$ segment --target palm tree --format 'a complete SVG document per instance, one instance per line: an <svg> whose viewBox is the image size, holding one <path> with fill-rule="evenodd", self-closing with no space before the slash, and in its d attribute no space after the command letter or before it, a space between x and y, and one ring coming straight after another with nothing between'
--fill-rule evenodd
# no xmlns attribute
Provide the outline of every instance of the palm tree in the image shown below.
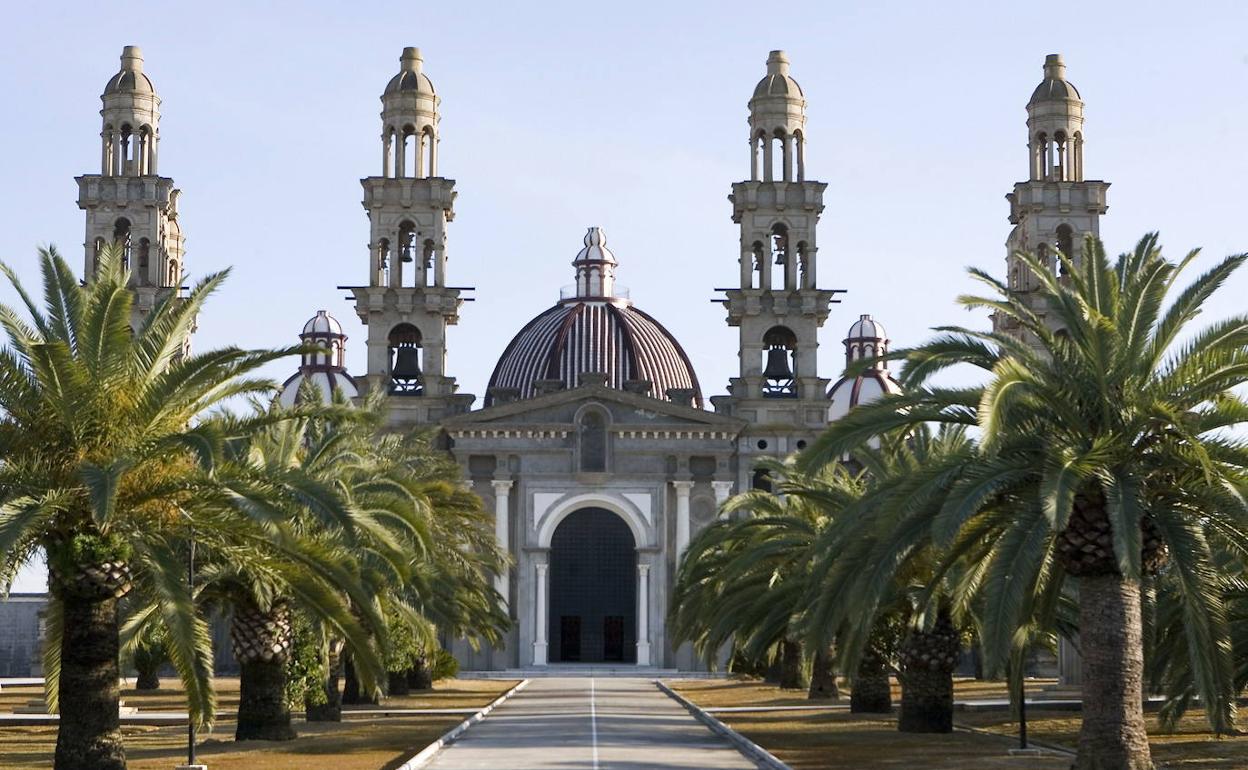
<svg viewBox="0 0 1248 770"><path fill-rule="evenodd" d="M808 640L815 644L838 636L843 642L843 663L856 669L854 692L866 688L868 694L883 691L883 706L887 707L887 662L895 657L902 694L898 729L907 732L950 732L953 728L953 674L961 652L960 626L968 621L966 604L954 601L956 576L936 572L941 557L925 527L911 527L908 523L939 509L939 490L948 483L946 474L930 480L927 469L943 467L951 457L965 457L973 446L961 429L931 431L923 425L909 432L882 436L878 448L864 447L854 454L854 462L863 466L868 485L864 493L821 533L813 548L815 555L805 601L808 605L805 628ZM812 493L798 484L783 486L788 495L802 497ZM878 679L859 683L864 668ZM885 656L880 649L887 640L895 649Z"/></svg>
<svg viewBox="0 0 1248 770"><path fill-rule="evenodd" d="M859 482L846 468L833 464L810 476L800 475L791 463L769 463L765 466L776 481L778 494L756 489L733 497L723 506L726 517L708 527L690 544L678 573L670 616L676 643L692 641L697 652L710 661L730 639L747 659L757 659L769 653L779 665L779 686L788 689L801 688L802 648L797 631L804 611L814 544L842 508L851 504L862 491ZM835 688L831 639L813 648L813 670L820 675L811 681L809 697L829 697ZM783 495L790 487L804 489L805 495Z"/></svg>
<svg viewBox="0 0 1248 770"><path fill-rule="evenodd" d="M1014 651L1015 631L1052 612L1068 577L1077 583L1083 674L1083 720L1075 768L1152 768L1142 710L1143 656L1140 583L1165 566L1183 597L1182 614L1198 661L1197 687L1217 718L1228 716L1222 683L1231 680L1231 648L1224 598L1217 588L1215 552L1248 550L1248 513L1239 491L1244 488L1248 448L1224 432L1248 419L1248 405L1235 391L1248 380L1248 319L1234 316L1178 340L1204 303L1248 257L1230 256L1165 303L1196 251L1174 264L1164 258L1152 234L1112 264L1098 241L1087 239L1080 265L1061 254L1062 276L1032 256L1022 255L1040 284L1041 311L984 272L972 271L996 296L960 298L963 306L994 310L1001 333L945 326L934 341L890 356L907 360L901 377L906 392L860 408L830 427L810 452L809 462L826 463L880 434L930 421L978 427L981 442L973 460L955 463L957 476L939 513L911 525L930 527L934 543L946 549L945 564L971 558L978 567L985 613L984 651L996 669ZM980 369L987 381L981 387L947 388L929 384L935 375L961 363Z"/></svg>
<svg viewBox="0 0 1248 770"><path fill-rule="evenodd" d="M105 251L95 280L84 287L54 250L41 251L45 307L39 307L7 266L3 268L30 314L29 323L13 308L0 305L0 321L8 335L8 346L0 352L0 520L0 558L7 572L42 549L47 555L52 602L48 680L49 699L61 712L55 760L56 768L124 769L125 757L118 725L118 599L133 591L158 614L167 634L165 647L186 688L192 719L206 723L213 712L210 642L206 623L194 610L182 567L180 540L191 521L204 548L232 548L239 557L263 548L281 548L281 529L254 516L273 490L250 484L245 502L231 486L230 468L216 468L213 450L227 430L238 437L256 429L255 421L222 422L207 413L232 397L269 390L273 383L253 375L257 368L292 351L225 348L191 356L185 344L206 299L223 283L225 273L208 276L184 297L164 300L133 330L130 325L132 296L118 250Z"/></svg>

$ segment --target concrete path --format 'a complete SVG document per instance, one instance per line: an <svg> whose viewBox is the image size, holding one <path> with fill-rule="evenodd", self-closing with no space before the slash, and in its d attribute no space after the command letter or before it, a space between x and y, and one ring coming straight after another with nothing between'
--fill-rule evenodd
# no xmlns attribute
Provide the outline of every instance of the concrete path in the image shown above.
<svg viewBox="0 0 1248 770"><path fill-rule="evenodd" d="M531 684L470 730L426 766L432 770L579 770L754 769L756 765L693 718L684 708L658 690L652 680L613 678L534 679Z"/></svg>

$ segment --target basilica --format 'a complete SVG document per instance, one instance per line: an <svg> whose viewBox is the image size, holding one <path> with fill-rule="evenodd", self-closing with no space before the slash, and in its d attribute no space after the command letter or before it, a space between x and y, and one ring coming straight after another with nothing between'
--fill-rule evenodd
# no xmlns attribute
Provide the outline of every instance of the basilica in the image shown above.
<svg viewBox="0 0 1248 770"><path fill-rule="evenodd" d="M389 392L389 421L394 430L431 429L494 516L497 541L511 556L511 567L495 578L514 623L505 645L476 650L464 640L444 639L466 669L491 670L583 663L690 670L702 667L689 648L673 646L664 625L674 573L692 536L716 518L719 505L736 492L770 485L758 459L781 458L807 446L827 423L855 406L899 389L885 363L877 362L857 376L833 381L848 362L885 353L890 342L882 324L867 314L845 315L844 350L819 359L817 336L842 291L819 285L818 226L826 183L808 178L804 95L783 51L772 51L748 101L748 166L731 186L731 219L740 232L740 253L702 257L739 261L739 281L720 298L728 325L738 330L739 372L718 395L707 396L680 342L615 283L620 260L603 229L568 230L567 251L575 284L559 293L550 288L551 307L519 328L501 351L483 398L460 392L454 374L458 351L448 350L446 330L457 322L465 300L453 274L451 227L458 184L438 164L440 98L417 48L406 48L381 97L381 156L376 175L361 179L370 235L368 254L360 253L360 283L347 286L366 332L367 370L350 374L345 367L346 335L331 311L320 310L302 327L301 339L317 345L283 387L281 398L289 404L306 379L327 395L336 390L353 397L378 389ZM100 173L79 176L79 206L86 212L85 277L89 280L105 243L120 243L131 268L137 317L180 287L184 255L176 187L158 166L160 101L137 47L128 46L103 95ZM1085 233L1097 234L1107 183L1083 180L1083 104L1058 55L1050 55L1028 107L1029 177L1011 192L1009 250L1077 249ZM1012 289L1029 291L1029 277L1010 256L1006 268Z"/></svg>

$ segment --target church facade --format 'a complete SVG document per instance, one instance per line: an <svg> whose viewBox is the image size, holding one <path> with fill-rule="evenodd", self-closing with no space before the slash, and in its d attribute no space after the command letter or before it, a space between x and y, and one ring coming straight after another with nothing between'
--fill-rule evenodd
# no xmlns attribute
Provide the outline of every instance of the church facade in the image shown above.
<svg viewBox="0 0 1248 770"><path fill-rule="evenodd" d="M748 104L748 166L743 156L743 180L731 184L731 218L740 231L740 252L714 257L739 263L738 281L720 297L727 323L738 330L739 371L722 394L707 397L680 342L615 284L619 260L602 229L590 226L578 243L568 236L574 287L551 296L552 306L519 329L500 355L481 403L458 389L446 336L465 303L450 260L457 180L444 176L438 162L440 100L417 48L407 48L383 92L380 173L361 180L370 233L368 253L359 255L364 282L347 287L366 329L366 371L353 376L345 370L345 333L329 312L319 310L300 335L327 351L303 356L299 371L285 383L282 399L290 400L306 378L327 394L337 388L352 396L379 388L389 393L390 425L396 430L433 429L495 518L495 535L513 562L495 581L514 622L506 645L474 651L465 640L445 640L465 668L480 670L585 663L692 669L701 667L688 647L675 647L664 626L671 587L684 550L732 493L770 484L756 463L803 449L836 416L898 387L884 363L834 383L820 374L886 351L889 341L882 325L869 315L854 315L841 352L820 364L817 335L841 292L819 286L818 226L826 184L807 178L805 96L783 51L772 51ZM100 173L79 177L79 205L87 212L85 274L89 280L102 244L120 243L133 272L137 317L180 286L184 249L173 180L157 175L159 100L136 47L128 47L103 96ZM1095 229L1107 184L1082 181L1082 104L1058 57L1051 57L1029 107L1030 176L1011 193L1011 248L1061 247ZM1009 278L1022 291L1026 277Z"/></svg>

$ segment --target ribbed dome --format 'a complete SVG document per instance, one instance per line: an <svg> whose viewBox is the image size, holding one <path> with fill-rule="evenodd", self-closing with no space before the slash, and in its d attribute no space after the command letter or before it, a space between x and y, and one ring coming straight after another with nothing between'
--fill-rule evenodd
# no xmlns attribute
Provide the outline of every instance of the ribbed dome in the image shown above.
<svg viewBox="0 0 1248 770"><path fill-rule="evenodd" d="M341 324L325 310L319 310L314 316L305 323L301 336L322 335L345 336Z"/></svg>
<svg viewBox="0 0 1248 770"><path fill-rule="evenodd" d="M887 334L882 324L872 318L870 314L863 314L850 328L847 334L847 340L869 340L874 339L887 340Z"/></svg>
<svg viewBox="0 0 1248 770"><path fill-rule="evenodd" d="M767 64L769 73L759 81L753 93L753 98L778 97L788 97L803 98L804 94L796 80L789 75L789 61L784 51L771 51Z"/></svg>
<svg viewBox="0 0 1248 770"><path fill-rule="evenodd" d="M617 260L606 246L606 237L600 228L590 228L576 261L577 279L576 293L530 321L510 342L497 364L488 385L492 394L496 388L512 390L520 399L538 395L538 381L560 381L566 389L578 386L582 374L602 373L608 386L646 394L656 399L666 399L668 389L691 389L695 405L702 407L702 397L696 375L683 349L670 333L652 317L633 306L629 300L615 295L613 270ZM486 397L487 407L494 402L493 394Z"/></svg>
<svg viewBox="0 0 1248 770"><path fill-rule="evenodd" d="M139 93L150 94L155 92L152 82L142 71L142 54L139 46L125 46L121 57L122 69L110 79L104 90L105 95L121 93Z"/></svg>
<svg viewBox="0 0 1248 770"><path fill-rule="evenodd" d="M299 372L293 375L284 382L278 401L285 407L289 408L295 404L300 389L305 380L310 380L320 395L321 402L326 404L333 403L333 391L338 391L349 400L359 396L359 390L353 378L344 371L330 371Z"/></svg>
<svg viewBox="0 0 1248 770"><path fill-rule="evenodd" d="M421 71L423 62L418 48L406 47L401 58L402 70L389 81L384 91L385 95L403 92L414 92L432 95L435 93L431 80Z"/></svg>
<svg viewBox="0 0 1248 770"><path fill-rule="evenodd" d="M1044 69L1045 78L1035 89L1029 100L1029 104L1049 100L1081 100L1081 96L1075 86L1065 79L1065 66L1060 54L1048 54L1046 58Z"/></svg>

